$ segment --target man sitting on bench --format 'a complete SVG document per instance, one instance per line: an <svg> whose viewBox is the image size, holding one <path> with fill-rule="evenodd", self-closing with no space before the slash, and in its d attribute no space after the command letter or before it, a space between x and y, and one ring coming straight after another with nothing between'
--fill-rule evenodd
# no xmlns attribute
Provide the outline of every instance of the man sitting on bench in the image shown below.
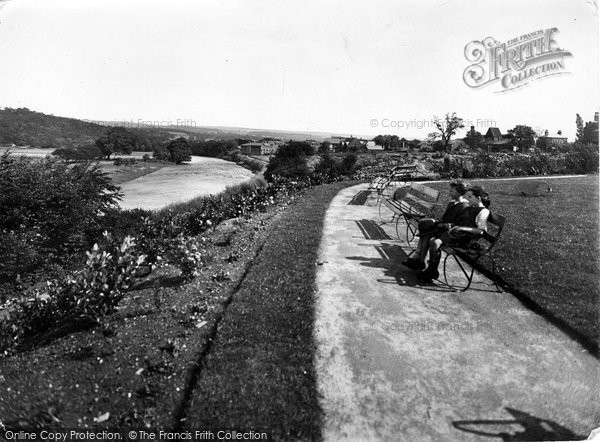
<svg viewBox="0 0 600 442"><path fill-rule="evenodd" d="M469 205L468 201L463 196L467 191L469 187L468 183L461 180L454 180L450 182L450 195L452 198L439 222L432 219L425 219L420 222L418 226L419 234L419 241L416 249L414 258L409 258L401 263L414 270L421 270L425 269L425 258L428 251L430 239L448 230L450 224L455 224L462 209Z"/></svg>

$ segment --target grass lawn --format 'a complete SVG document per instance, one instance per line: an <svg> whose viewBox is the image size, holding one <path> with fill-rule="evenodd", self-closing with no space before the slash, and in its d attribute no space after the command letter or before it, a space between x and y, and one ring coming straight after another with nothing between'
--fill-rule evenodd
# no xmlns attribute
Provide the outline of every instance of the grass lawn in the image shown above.
<svg viewBox="0 0 600 442"><path fill-rule="evenodd" d="M578 339L589 349L596 350L599 336L598 312L599 276L599 195L598 175L580 177L525 180L471 180L472 184L481 185L489 192L492 203L490 209L507 217L507 223L495 253L499 266L496 271L503 283L529 307L541 313L572 336ZM547 183L552 188L551 192L536 196L536 186L540 183ZM447 184L434 183L429 185L443 191L441 199L448 199Z"/></svg>

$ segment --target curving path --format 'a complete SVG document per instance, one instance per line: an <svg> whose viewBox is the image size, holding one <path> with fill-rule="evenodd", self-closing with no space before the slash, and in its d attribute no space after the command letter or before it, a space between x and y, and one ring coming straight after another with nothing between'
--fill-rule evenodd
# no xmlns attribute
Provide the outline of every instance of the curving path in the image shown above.
<svg viewBox="0 0 600 442"><path fill-rule="evenodd" d="M120 203L120 207L124 209L142 208L151 210L158 209L173 203L188 200L201 195L218 194L228 186L236 185L249 180L255 176L252 172L233 163L221 159L192 156L192 162L183 164L165 167L157 171L120 185L124 195L123 199Z"/></svg>
<svg viewBox="0 0 600 442"><path fill-rule="evenodd" d="M318 290L316 332L318 347L316 361L321 401L325 416L323 435L326 441L351 440L439 441L486 440L566 440L585 439L592 429L600 425L598 390L600 382L599 361L541 317L526 309L510 293L496 293L490 281L481 276L469 291L462 293L449 292L442 283L419 287L413 272L399 264L407 250L406 245L396 239L392 224L377 225L378 208L348 204L359 191L366 188L364 184L342 190L333 200L326 216L317 277Z"/></svg>

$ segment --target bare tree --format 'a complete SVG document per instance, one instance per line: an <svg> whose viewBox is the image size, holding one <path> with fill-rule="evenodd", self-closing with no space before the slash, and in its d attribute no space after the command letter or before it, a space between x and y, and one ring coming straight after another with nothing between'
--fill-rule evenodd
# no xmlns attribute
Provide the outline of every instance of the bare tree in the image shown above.
<svg viewBox="0 0 600 442"><path fill-rule="evenodd" d="M434 116L434 123L438 131L438 135L440 135L444 148L444 152L450 152L449 145L451 138L455 135L457 130L465 127L463 119L458 117L455 112L450 113L446 113L446 114L443 120L436 116Z"/></svg>

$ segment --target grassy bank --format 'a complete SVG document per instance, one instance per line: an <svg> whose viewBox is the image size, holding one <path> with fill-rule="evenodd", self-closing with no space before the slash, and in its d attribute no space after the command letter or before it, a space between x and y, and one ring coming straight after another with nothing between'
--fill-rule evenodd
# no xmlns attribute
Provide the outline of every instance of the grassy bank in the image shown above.
<svg viewBox="0 0 600 442"><path fill-rule="evenodd" d="M233 427L255 429L268 428L277 439L297 439L308 440L320 438L321 411L317 400L316 377L313 362L314 347L313 334L316 261L324 216L331 199L345 185L340 183L314 188L286 212L271 230L269 237L227 310L207 358L198 364L196 376L198 380L187 406L185 425L195 427Z"/></svg>
<svg viewBox="0 0 600 442"><path fill-rule="evenodd" d="M472 184L482 185L490 194L492 202L491 210L507 216L507 224L495 253L499 265L497 269L498 275L510 291L529 307L545 316L592 350L596 349L600 333L598 321L598 295L599 245L598 176L592 176L527 180L471 180ZM448 199L447 184L437 183L429 185L443 191L441 199ZM539 192L545 182L552 190Z"/></svg>

